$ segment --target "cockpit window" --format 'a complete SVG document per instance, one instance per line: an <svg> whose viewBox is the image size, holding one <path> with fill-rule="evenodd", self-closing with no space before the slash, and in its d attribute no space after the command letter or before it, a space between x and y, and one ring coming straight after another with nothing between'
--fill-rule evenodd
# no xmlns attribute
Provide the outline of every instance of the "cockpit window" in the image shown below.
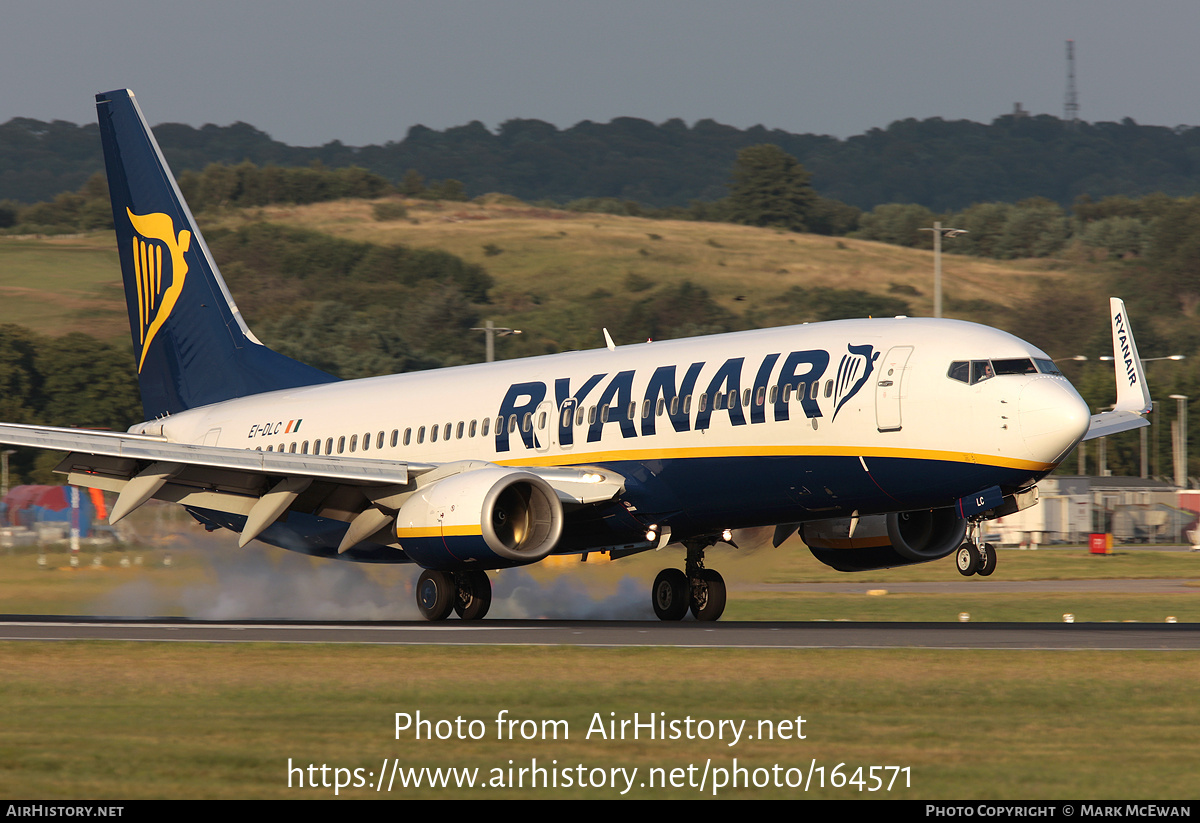
<svg viewBox="0 0 1200 823"><path fill-rule="evenodd" d="M990 362L986 360L976 360L971 362L971 384L973 385L983 381L989 379L995 375Z"/></svg>
<svg viewBox="0 0 1200 823"><path fill-rule="evenodd" d="M1045 359L1017 358L989 360L953 361L950 365L947 375L950 379L973 385L996 376L1013 375L1044 374L1061 375L1061 373L1052 361Z"/></svg>
<svg viewBox="0 0 1200 823"><path fill-rule="evenodd" d="M1035 359L1034 361L1040 373L1055 375L1061 375L1059 368L1055 365L1053 361L1046 359Z"/></svg>
<svg viewBox="0 0 1200 823"><path fill-rule="evenodd" d="M1015 358L1013 359L992 360L992 364L996 375L1025 374L1035 374L1037 372L1031 359L1025 358Z"/></svg>

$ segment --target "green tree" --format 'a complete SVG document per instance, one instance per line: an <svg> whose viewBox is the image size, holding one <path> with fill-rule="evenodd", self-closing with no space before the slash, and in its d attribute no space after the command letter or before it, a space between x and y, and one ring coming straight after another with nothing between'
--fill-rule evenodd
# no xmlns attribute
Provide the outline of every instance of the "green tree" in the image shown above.
<svg viewBox="0 0 1200 823"><path fill-rule="evenodd" d="M859 227L854 236L863 239L910 247L931 248L930 231L920 231L924 227L931 227L937 216L923 205L892 203L878 206L870 212L861 216L859 220Z"/></svg>
<svg viewBox="0 0 1200 823"><path fill-rule="evenodd" d="M817 204L817 196L810 183L811 176L797 160L773 144L762 144L741 150L734 165L729 186L729 212L732 222L748 225L783 228L795 231L806 231L808 220Z"/></svg>
<svg viewBox="0 0 1200 823"><path fill-rule="evenodd" d="M61 337L43 339L36 351L34 363L41 376L44 406L40 414L52 425L110 429L122 431L143 418L133 357L127 345L115 346L78 332L71 332Z"/></svg>

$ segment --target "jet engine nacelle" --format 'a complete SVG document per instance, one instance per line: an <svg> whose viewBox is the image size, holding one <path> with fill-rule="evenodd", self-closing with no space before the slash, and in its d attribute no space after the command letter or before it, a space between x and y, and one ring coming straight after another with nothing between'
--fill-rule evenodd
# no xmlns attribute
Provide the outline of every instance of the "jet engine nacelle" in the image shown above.
<svg viewBox="0 0 1200 823"><path fill-rule="evenodd" d="M966 521L958 517L952 508L862 516L850 535L852 518L840 518L803 523L799 534L818 560L840 571L862 571L894 567L937 560L953 552L965 539Z"/></svg>
<svg viewBox="0 0 1200 823"><path fill-rule="evenodd" d="M553 550L562 533L564 520L562 505L555 491L542 479L530 473L497 467L469 471L439 480L420 490L404 502L396 517L396 534L405 553L415 562L424 568L451 571L468 568L491 569L529 564L543 559Z"/></svg>

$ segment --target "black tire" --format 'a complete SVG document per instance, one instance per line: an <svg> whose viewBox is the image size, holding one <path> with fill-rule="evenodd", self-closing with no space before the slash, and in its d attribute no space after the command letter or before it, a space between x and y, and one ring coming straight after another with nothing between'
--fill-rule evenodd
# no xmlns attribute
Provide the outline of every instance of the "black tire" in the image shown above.
<svg viewBox="0 0 1200 823"><path fill-rule="evenodd" d="M995 548L992 544L988 543L984 545L984 558L977 570L977 574L981 576L989 576L995 571L997 564L997 552Z"/></svg>
<svg viewBox="0 0 1200 823"><path fill-rule="evenodd" d="M700 574L699 585L693 585L693 593L691 605L691 612L698 621L715 621L719 619L726 605L726 587L722 576L716 571L709 569L703 569Z"/></svg>
<svg viewBox="0 0 1200 823"><path fill-rule="evenodd" d="M432 621L440 621L446 619L454 607L456 586L452 574L445 572L426 569L420 576L415 591L418 608L425 619Z"/></svg>
<svg viewBox="0 0 1200 823"><path fill-rule="evenodd" d="M979 558L978 553L975 548L971 543L962 543L955 553L955 560L958 571L964 576L971 576L977 573L979 565Z"/></svg>
<svg viewBox="0 0 1200 823"><path fill-rule="evenodd" d="M689 607L691 588L686 575L680 569L664 569L656 577L652 590L652 600L655 613L660 620L669 621L680 621L687 613Z"/></svg>
<svg viewBox="0 0 1200 823"><path fill-rule="evenodd" d="M484 571L475 570L455 574L455 596L453 606L455 612L462 620L480 620L485 617L490 607L492 596L490 580Z"/></svg>

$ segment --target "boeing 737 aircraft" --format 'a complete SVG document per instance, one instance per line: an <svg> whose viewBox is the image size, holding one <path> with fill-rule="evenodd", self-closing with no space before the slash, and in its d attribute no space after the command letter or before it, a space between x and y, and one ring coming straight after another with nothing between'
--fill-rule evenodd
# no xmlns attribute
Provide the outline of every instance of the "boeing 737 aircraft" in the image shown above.
<svg viewBox="0 0 1200 823"><path fill-rule="evenodd" d="M678 558L652 585L653 608L663 620L717 620L725 605L725 582L704 564L705 550L743 527L774 527L776 546L798 530L818 560L844 571L876 569L955 557L962 574L991 574L997 553L980 539L980 523L1034 504L1037 484L1083 439L1145 425L1150 398L1122 303L1111 301L1118 398L1115 410L1095 416L1043 351L1005 332L967 322L911 318L848 320L617 347L344 382L266 348L249 332L131 92L119 89L96 97L145 421L121 434L9 424L0 426L0 442L67 451L59 469L73 483L119 493L110 518L116 522L151 498L178 502L205 526L322 558L420 565L417 604L428 619L482 619L492 599L487 571L535 563L549 556L606 552L615 558L655 549Z"/></svg>

